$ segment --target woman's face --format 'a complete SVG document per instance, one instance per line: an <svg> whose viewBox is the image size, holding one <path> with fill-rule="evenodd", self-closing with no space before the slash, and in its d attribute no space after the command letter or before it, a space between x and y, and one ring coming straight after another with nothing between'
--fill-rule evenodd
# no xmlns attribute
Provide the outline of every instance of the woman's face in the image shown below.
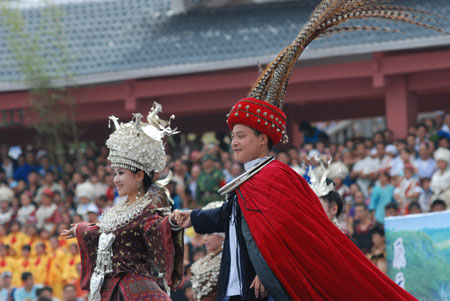
<svg viewBox="0 0 450 301"><path fill-rule="evenodd" d="M207 253L219 251L222 247L224 239L223 237L216 234L205 234L203 237L204 242L207 250Z"/></svg>
<svg viewBox="0 0 450 301"><path fill-rule="evenodd" d="M20 198L20 202L22 206L26 206L30 205L31 201L30 196L28 194L24 193L23 193Z"/></svg>
<svg viewBox="0 0 450 301"><path fill-rule="evenodd" d="M134 194L137 192L138 184L138 182L136 178L137 174L134 173L130 170L123 168L113 168L114 178L114 184L120 196L125 196L129 195Z"/></svg>

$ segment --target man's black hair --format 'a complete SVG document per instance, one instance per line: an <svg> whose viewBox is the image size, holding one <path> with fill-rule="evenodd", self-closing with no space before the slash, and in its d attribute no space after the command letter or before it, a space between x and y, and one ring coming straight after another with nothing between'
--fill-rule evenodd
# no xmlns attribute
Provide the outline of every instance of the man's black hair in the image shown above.
<svg viewBox="0 0 450 301"><path fill-rule="evenodd" d="M408 211L411 212L414 207L418 208L421 212L421 209L420 204L416 201L412 201L408 206Z"/></svg>
<svg viewBox="0 0 450 301"><path fill-rule="evenodd" d="M28 280L31 276L32 278L32 273L28 272L24 272L23 274L22 272L21 279L24 283L27 279Z"/></svg>
<svg viewBox="0 0 450 301"><path fill-rule="evenodd" d="M446 209L447 207L446 203L444 203L446 202L440 199L436 199L436 200L432 202L431 207L432 210L435 206L437 206L441 205L442 206Z"/></svg>
<svg viewBox="0 0 450 301"><path fill-rule="evenodd" d="M391 175L389 174L390 173L385 171L380 174L383 175L388 178L389 183L391 180Z"/></svg>
<svg viewBox="0 0 450 301"><path fill-rule="evenodd" d="M409 154L413 154L412 153L411 149L407 148L406 148L403 150Z"/></svg>
<svg viewBox="0 0 450 301"><path fill-rule="evenodd" d="M271 140L269 136L267 136L268 138L268 150L271 151L274 145L274 144ZM259 137L259 136L263 133L257 130L253 129L253 130L255 134L255 135Z"/></svg>
<svg viewBox="0 0 450 301"><path fill-rule="evenodd" d="M390 202L392 203L388 203L385 207L385 210L392 209L394 209L396 212L398 209L398 207L396 203Z"/></svg>
<svg viewBox="0 0 450 301"><path fill-rule="evenodd" d="M402 144L407 145L407 143L405 139L399 139L398 138L397 143L401 143Z"/></svg>
<svg viewBox="0 0 450 301"><path fill-rule="evenodd" d="M53 294L53 289L51 287L45 286L40 288L39 287L36 291L36 294L38 298L38 301L45 301L50 300L50 301L52 300L46 297L40 296L46 291L50 292L50 294Z"/></svg>
<svg viewBox="0 0 450 301"><path fill-rule="evenodd" d="M428 126L424 123L423 122L419 123L416 127L416 129L419 129L420 127L424 127L427 133L428 131Z"/></svg>
<svg viewBox="0 0 450 301"><path fill-rule="evenodd" d="M46 177L48 174L52 174L50 175L55 176L55 173L53 171L49 170L47 170L45 174Z"/></svg>
<svg viewBox="0 0 450 301"><path fill-rule="evenodd" d="M68 283L64 285L63 290L63 291L67 289L66 288L70 287L76 289L76 286L75 285L71 283Z"/></svg>

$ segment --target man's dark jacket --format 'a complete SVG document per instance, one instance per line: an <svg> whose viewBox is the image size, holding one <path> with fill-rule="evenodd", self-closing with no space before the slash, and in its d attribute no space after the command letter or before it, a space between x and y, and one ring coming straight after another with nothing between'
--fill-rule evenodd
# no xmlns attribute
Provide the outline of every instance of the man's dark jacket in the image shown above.
<svg viewBox="0 0 450 301"><path fill-rule="evenodd" d="M225 232L225 237L220 272L218 283L218 291L217 300L223 300L226 296L229 278L231 261L230 255L229 238L229 227L232 210L232 206L236 206L235 215L236 213L236 236L238 241L240 257L240 281L242 286L241 291L241 300L268 300L261 298L256 298L253 289L249 288L256 275L256 273L249 257L247 247L243 237L241 225L242 217L239 206L233 195L230 201L225 202L222 207L208 210L193 210L191 213L191 221L194 228L197 233L202 234L220 232Z"/></svg>

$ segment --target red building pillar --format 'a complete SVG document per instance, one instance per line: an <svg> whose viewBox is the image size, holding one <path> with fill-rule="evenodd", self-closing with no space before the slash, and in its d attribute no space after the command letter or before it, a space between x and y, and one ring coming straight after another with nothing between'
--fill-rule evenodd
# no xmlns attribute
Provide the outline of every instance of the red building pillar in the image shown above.
<svg viewBox="0 0 450 301"><path fill-rule="evenodd" d="M386 86L385 95L386 112L387 128L393 130L395 139L405 138L408 132L408 127L416 123L418 110L418 103L417 96L413 93L409 92L407 88L407 81L406 76L394 76L389 79Z"/></svg>
<svg viewBox="0 0 450 301"><path fill-rule="evenodd" d="M289 144L298 148L303 144L303 133L299 131L298 113L297 106L292 104L289 104L284 106L283 111L285 112L287 120L286 128L289 139Z"/></svg>

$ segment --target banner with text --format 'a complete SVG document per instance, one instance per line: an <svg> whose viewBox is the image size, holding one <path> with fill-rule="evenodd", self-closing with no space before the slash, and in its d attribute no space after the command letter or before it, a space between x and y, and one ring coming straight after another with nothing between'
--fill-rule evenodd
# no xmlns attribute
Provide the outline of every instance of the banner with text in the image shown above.
<svg viewBox="0 0 450 301"><path fill-rule="evenodd" d="M450 211L442 211L444 212L429 213L385 218L386 244L386 253L388 268L388 276L401 286L420 300L450 300Z"/></svg>

